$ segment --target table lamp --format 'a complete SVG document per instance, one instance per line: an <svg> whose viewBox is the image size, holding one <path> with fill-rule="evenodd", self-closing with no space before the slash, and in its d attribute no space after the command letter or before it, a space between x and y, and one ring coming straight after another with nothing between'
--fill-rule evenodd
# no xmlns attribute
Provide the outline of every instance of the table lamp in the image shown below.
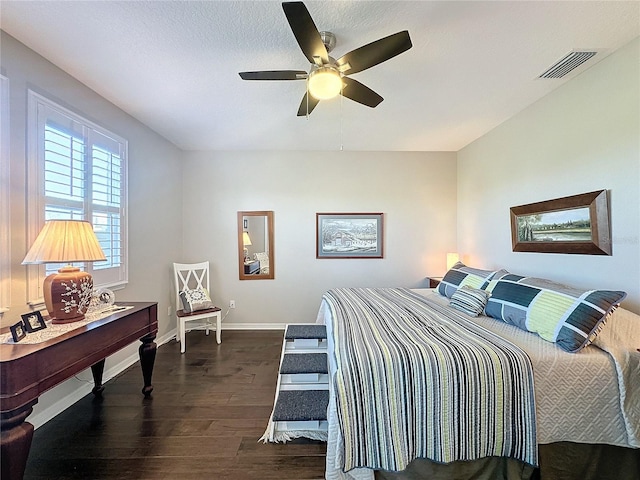
<svg viewBox="0 0 640 480"><path fill-rule="evenodd" d="M247 262L249 261L248 251L247 246L251 246L252 244L251 240L247 231L243 231L243 247L244 245L243 251L244 257L244 261Z"/></svg>
<svg viewBox="0 0 640 480"><path fill-rule="evenodd" d="M76 220L52 220L47 221L22 262L23 265L67 262L89 262L106 260L92 226L89 222ZM43 285L43 292L46 308L53 323L68 323L83 320L91 299L93 287L93 279L89 273L80 271L79 267L68 265L45 278Z"/></svg>
<svg viewBox="0 0 640 480"><path fill-rule="evenodd" d="M446 267L447 271L451 269L459 260L459 254L457 253L447 253L446 256Z"/></svg>

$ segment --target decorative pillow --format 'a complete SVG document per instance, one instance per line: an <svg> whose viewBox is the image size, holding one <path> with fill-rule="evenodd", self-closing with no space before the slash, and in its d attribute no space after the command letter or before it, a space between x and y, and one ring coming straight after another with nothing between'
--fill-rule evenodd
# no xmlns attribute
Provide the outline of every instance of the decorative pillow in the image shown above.
<svg viewBox="0 0 640 480"><path fill-rule="evenodd" d="M471 316L475 317L481 314L484 310L486 304L490 296L490 293L484 290L472 288L467 285L464 285L455 292L451 297L449 305Z"/></svg>
<svg viewBox="0 0 640 480"><path fill-rule="evenodd" d="M611 352L617 349L622 349L632 351L640 350L640 316L621 307L616 309L609 315L606 323L592 343L605 351Z"/></svg>
<svg viewBox="0 0 640 480"><path fill-rule="evenodd" d="M181 291L179 295L183 305L184 312L191 313L195 311L213 308L214 306L206 289L202 288L197 289L186 289Z"/></svg>
<svg viewBox="0 0 640 480"><path fill-rule="evenodd" d="M485 314L536 334L548 341L553 342L566 351L574 353L589 345L594 339L608 316L626 296L626 292L602 290L581 290L544 279L515 275L505 271L500 271L494 277L487 288L491 295L485 308Z"/></svg>
<svg viewBox="0 0 640 480"><path fill-rule="evenodd" d="M495 271L483 270L469 267L458 261L445 275L438 286L438 293L449 298L451 298L455 291L465 285L475 288L484 289L489 283L489 281L496 272Z"/></svg>

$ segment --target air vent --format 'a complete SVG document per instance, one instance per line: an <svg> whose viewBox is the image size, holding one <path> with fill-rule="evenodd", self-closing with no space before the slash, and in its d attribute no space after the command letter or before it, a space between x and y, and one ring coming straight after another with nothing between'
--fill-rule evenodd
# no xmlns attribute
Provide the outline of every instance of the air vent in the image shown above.
<svg viewBox="0 0 640 480"><path fill-rule="evenodd" d="M538 77L541 78L563 78L572 71L583 64L596 55L597 51L573 51L557 62Z"/></svg>

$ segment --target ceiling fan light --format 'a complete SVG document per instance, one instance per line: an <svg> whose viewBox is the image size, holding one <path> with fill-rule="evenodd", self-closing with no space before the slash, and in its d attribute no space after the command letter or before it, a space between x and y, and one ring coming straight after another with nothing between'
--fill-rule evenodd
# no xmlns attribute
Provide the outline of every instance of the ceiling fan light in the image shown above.
<svg viewBox="0 0 640 480"><path fill-rule="evenodd" d="M326 100L334 97L338 95L342 88L342 82L339 72L330 67L320 67L309 74L308 81L308 90L311 95L318 100Z"/></svg>

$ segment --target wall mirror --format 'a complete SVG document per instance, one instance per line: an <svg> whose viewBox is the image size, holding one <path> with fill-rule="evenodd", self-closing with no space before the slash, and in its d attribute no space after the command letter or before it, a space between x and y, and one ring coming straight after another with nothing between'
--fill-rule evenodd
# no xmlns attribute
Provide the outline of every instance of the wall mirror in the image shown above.
<svg viewBox="0 0 640 480"><path fill-rule="evenodd" d="M239 211L237 215L238 221L238 244L239 280L245 280L274 279L274 211Z"/></svg>

